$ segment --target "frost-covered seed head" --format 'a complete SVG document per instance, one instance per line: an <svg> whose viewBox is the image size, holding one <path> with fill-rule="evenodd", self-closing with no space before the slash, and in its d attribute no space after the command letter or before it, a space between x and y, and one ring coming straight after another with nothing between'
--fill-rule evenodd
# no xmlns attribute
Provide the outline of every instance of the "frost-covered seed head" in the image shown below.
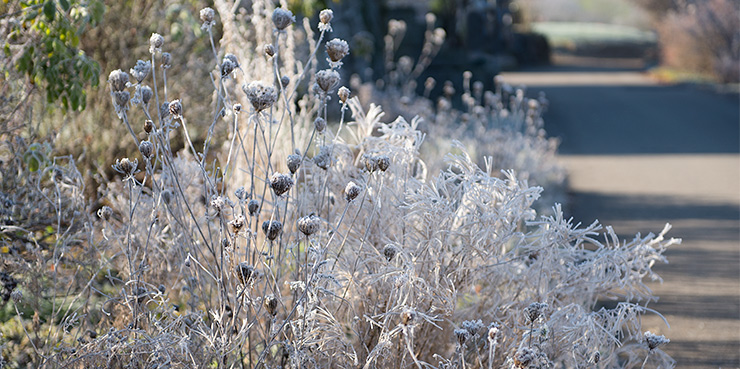
<svg viewBox="0 0 740 369"><path fill-rule="evenodd" d="M499 325L496 323L492 323L489 325L488 334L488 340L492 342L496 342L497 341L500 330L499 329Z"/></svg>
<svg viewBox="0 0 740 369"><path fill-rule="evenodd" d="M154 152L154 148L153 144L149 141L145 140L140 142L139 146L139 150L143 157L147 159L151 158Z"/></svg>
<svg viewBox="0 0 740 369"><path fill-rule="evenodd" d="M365 168L367 171L372 173L378 169L378 164L377 157L368 155L366 154L367 155L363 155L363 159Z"/></svg>
<svg viewBox="0 0 740 369"><path fill-rule="evenodd" d="M241 201L245 201L248 196L248 194L245 188L246 187L240 186L242 187L237 188L234 193L235 197Z"/></svg>
<svg viewBox="0 0 740 369"><path fill-rule="evenodd" d="M240 283L245 286L250 285L253 279L257 274L255 268L245 261L246 262L240 262L235 268L235 272Z"/></svg>
<svg viewBox="0 0 740 369"><path fill-rule="evenodd" d="M133 78L140 84L149 74L151 70L151 62L149 61L138 60L133 68L130 69L130 73Z"/></svg>
<svg viewBox="0 0 740 369"><path fill-rule="evenodd" d="M281 85L283 88L287 88L290 83L290 77L283 75L280 80L281 84Z"/></svg>
<svg viewBox="0 0 740 369"><path fill-rule="evenodd" d="M165 52L161 54L161 60L162 64L161 64L163 68L167 69L171 67L172 59L171 53Z"/></svg>
<svg viewBox="0 0 740 369"><path fill-rule="evenodd" d="M352 201L362 192L362 188L354 182L350 181L345 188L345 199L348 201Z"/></svg>
<svg viewBox="0 0 740 369"><path fill-rule="evenodd" d="M291 11L283 8L276 8L273 12L272 16L272 20L274 25L277 30L282 31L295 21L295 17Z"/></svg>
<svg viewBox="0 0 740 369"><path fill-rule="evenodd" d="M223 197L219 196L213 196L210 202L211 209L212 208L215 210L217 214L220 214L224 209L226 205L226 201Z"/></svg>
<svg viewBox="0 0 740 369"><path fill-rule="evenodd" d="M528 307L524 309L525 314L530 323L535 321L544 315L545 309L547 309L548 305L547 303L533 302Z"/></svg>
<svg viewBox="0 0 740 369"><path fill-rule="evenodd" d="M233 109L235 113L237 113L241 112L242 106L241 104L237 103L233 105Z"/></svg>
<svg viewBox="0 0 740 369"><path fill-rule="evenodd" d="M154 128L154 125L152 120L146 120L143 127L144 131L148 134L152 132Z"/></svg>
<svg viewBox="0 0 740 369"><path fill-rule="evenodd" d="M339 88L338 92L338 96L340 100L342 103L346 103L346 102L350 95L350 91L347 87L343 86Z"/></svg>
<svg viewBox="0 0 740 369"><path fill-rule="evenodd" d="M229 222L230 230L231 228L232 233L237 234L243 229L245 224L246 224L246 220L244 216L240 214L234 218L234 219Z"/></svg>
<svg viewBox="0 0 740 369"><path fill-rule="evenodd" d="M269 220L262 223L262 229L268 239L272 241L276 239L279 235L283 227L281 222L277 220Z"/></svg>
<svg viewBox="0 0 740 369"><path fill-rule="evenodd" d="M329 58L332 62L338 62L342 60L349 52L349 47L346 41L342 40L338 38L334 38L326 43L326 51Z"/></svg>
<svg viewBox="0 0 740 369"><path fill-rule="evenodd" d="M388 261L390 261L397 255L398 251L397 247L391 244L387 244L389 245L385 245L383 249L383 253L385 257Z"/></svg>
<svg viewBox="0 0 740 369"><path fill-rule="evenodd" d="M141 99L144 105L148 105L149 102L153 96L153 92L151 88L145 85L140 87L140 93Z"/></svg>
<svg viewBox="0 0 740 369"><path fill-rule="evenodd" d="M117 112L119 110L124 111L128 109L128 105L127 105L130 99L130 95L129 91L117 91L113 92L114 103L116 107Z"/></svg>
<svg viewBox="0 0 740 369"><path fill-rule="evenodd" d="M221 69L221 78L226 77L230 75L236 67L236 65L231 60L224 58L221 64L220 71Z"/></svg>
<svg viewBox="0 0 740 369"><path fill-rule="evenodd" d="M481 320L472 320L468 321L463 321L462 324L462 328L467 330L469 332L470 336L474 336L478 335L478 333L484 326Z"/></svg>
<svg viewBox="0 0 740 369"><path fill-rule="evenodd" d="M316 82L321 90L325 93L328 94L338 85L341 79L340 75L337 71L330 69L322 70L316 73Z"/></svg>
<svg viewBox="0 0 740 369"><path fill-rule="evenodd" d="M293 181L289 175L284 174L275 172L270 178L270 185L273 190L278 197L289 191L293 185Z"/></svg>
<svg viewBox="0 0 740 369"><path fill-rule="evenodd" d="M380 155L376 157L377 165L380 170L385 172L389 167L390 165L390 159L388 156L384 155Z"/></svg>
<svg viewBox="0 0 740 369"><path fill-rule="evenodd" d="M243 89L254 108L257 113L272 106L275 102L277 98L277 92L273 86L267 85L260 81L255 81L250 83Z"/></svg>
<svg viewBox="0 0 740 369"><path fill-rule="evenodd" d="M295 174L298 169L300 166L302 160L302 156L298 153L293 153L295 154L288 155L286 162L287 162L287 166L291 173Z"/></svg>
<svg viewBox="0 0 740 369"><path fill-rule="evenodd" d="M172 192L168 189L161 191L161 197L163 201L167 204L171 204L170 203L172 199Z"/></svg>
<svg viewBox="0 0 740 369"><path fill-rule="evenodd" d="M162 103L160 107L160 117L163 121L170 116L169 103L170 105L170 103L166 101Z"/></svg>
<svg viewBox="0 0 740 369"><path fill-rule="evenodd" d="M658 347L671 341L663 335L656 335L649 331L644 333L644 338L650 352L654 351Z"/></svg>
<svg viewBox="0 0 740 369"><path fill-rule="evenodd" d="M264 51L267 56L272 57L274 56L275 52L275 47L271 44L266 44L264 47Z"/></svg>
<svg viewBox="0 0 740 369"><path fill-rule="evenodd" d="M163 46L164 40L163 36L157 33L153 33L150 38L150 46L149 50L151 54L153 54L157 52L161 52L161 47Z"/></svg>
<svg viewBox="0 0 740 369"><path fill-rule="evenodd" d="M117 159L115 164L113 166L114 170L120 173L125 175L127 177L133 176L136 172L138 167L138 162L137 158L132 161L128 158L122 158L121 160Z"/></svg>
<svg viewBox="0 0 740 369"><path fill-rule="evenodd" d="M458 344L463 346L468 339L470 335L470 333L465 329L456 329L455 328L454 333L456 336Z"/></svg>
<svg viewBox="0 0 740 369"><path fill-rule="evenodd" d="M253 199L248 202L247 208L250 214L250 215L254 215L258 212L260 205L258 200Z"/></svg>
<svg viewBox="0 0 740 369"><path fill-rule="evenodd" d="M171 115L176 119L180 118L182 114L182 104L180 99L177 99L171 102L170 101L168 108Z"/></svg>
<svg viewBox="0 0 740 369"><path fill-rule="evenodd" d="M319 17L321 24L325 25L329 25L333 18L333 11L330 9L325 9L320 12Z"/></svg>
<svg viewBox="0 0 740 369"><path fill-rule="evenodd" d="M240 66L240 64L238 60L237 56L231 53L226 53L224 56L224 60L229 60L234 64L235 68L241 67Z"/></svg>
<svg viewBox="0 0 740 369"><path fill-rule="evenodd" d="M322 132L323 132L326 127L326 121L321 117L317 117L314 121L314 126L317 132L321 133Z"/></svg>
<svg viewBox="0 0 740 369"><path fill-rule="evenodd" d="M199 14L200 18L203 23L201 28L209 31L214 24L215 12L212 8L208 7L201 9Z"/></svg>
<svg viewBox="0 0 740 369"><path fill-rule="evenodd" d="M109 75L108 82L111 86L112 91L117 92L125 90L126 86L129 81L129 75L118 68L117 70L112 71Z"/></svg>
<svg viewBox="0 0 740 369"><path fill-rule="evenodd" d="M326 170L331 165L332 161L331 152L331 148L328 146L319 146L319 152L313 159L314 163L320 168Z"/></svg>
<svg viewBox="0 0 740 369"><path fill-rule="evenodd" d="M315 233L319 230L321 222L320 218L313 214L302 217L297 221L297 225L299 230L300 231L307 236L309 236Z"/></svg>
<svg viewBox="0 0 740 369"><path fill-rule="evenodd" d="M112 209L108 206L102 206L97 212L98 217L107 221L110 220L111 217L113 213Z"/></svg>
<svg viewBox="0 0 740 369"><path fill-rule="evenodd" d="M405 325L409 325L414 324L414 320L416 319L416 314L417 313L412 310L406 310L401 313L401 324Z"/></svg>
<svg viewBox="0 0 740 369"><path fill-rule="evenodd" d="M279 302L277 298L272 294L268 295L264 298L264 304L265 308L267 311L271 316L275 316L277 313L277 309Z"/></svg>

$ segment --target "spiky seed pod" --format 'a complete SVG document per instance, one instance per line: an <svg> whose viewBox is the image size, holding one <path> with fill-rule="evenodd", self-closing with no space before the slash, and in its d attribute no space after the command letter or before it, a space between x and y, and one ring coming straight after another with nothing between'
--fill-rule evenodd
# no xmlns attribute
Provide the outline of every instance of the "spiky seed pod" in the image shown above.
<svg viewBox="0 0 740 369"><path fill-rule="evenodd" d="M281 84L281 85L283 88L287 88L289 86L290 82L290 77L283 75L280 80Z"/></svg>
<svg viewBox="0 0 740 369"><path fill-rule="evenodd" d="M298 228L304 235L309 236L315 233L319 230L321 222L320 218L313 214L302 217L298 219L297 224Z"/></svg>
<svg viewBox="0 0 740 369"><path fill-rule="evenodd" d="M129 158L122 158L121 160L117 159L115 164L111 167L115 170L120 173L125 175L127 177L133 176L136 172L138 167L138 160L134 158L134 161L129 160Z"/></svg>
<svg viewBox="0 0 740 369"><path fill-rule="evenodd" d="M151 159L152 156L154 152L154 147L152 143L149 141L145 140L140 142L139 146L139 150L143 157L147 159L147 160Z"/></svg>
<svg viewBox="0 0 740 369"><path fill-rule="evenodd" d="M465 343L468 339L470 335L470 333L465 329L456 329L455 328L454 333L456 335L457 341L460 346L464 345Z"/></svg>
<svg viewBox="0 0 740 369"><path fill-rule="evenodd" d="M393 245L389 244L385 245L383 249L383 253L387 260L390 261L397 255L398 251L397 247Z"/></svg>
<svg viewBox="0 0 740 369"><path fill-rule="evenodd" d="M302 157L299 153L293 153L295 154L288 155L286 162L287 162L287 166L291 173L295 174L298 169L301 165Z"/></svg>
<svg viewBox="0 0 740 369"><path fill-rule="evenodd" d="M338 92L338 96L340 100L342 103L346 103L346 102L350 95L350 91L347 87L343 86L339 88Z"/></svg>
<svg viewBox="0 0 740 369"><path fill-rule="evenodd" d="M157 33L153 33L150 38L150 46L149 50L151 54L153 54L157 52L161 52L161 48L164 44L164 40L163 36Z"/></svg>
<svg viewBox="0 0 740 369"><path fill-rule="evenodd" d="M277 298L272 294L265 296L264 301L264 303L263 301L266 310L271 316L275 316L277 313L277 309L279 302Z"/></svg>
<svg viewBox="0 0 740 369"><path fill-rule="evenodd" d="M349 47L346 41L342 40L338 38L334 38L326 43L326 52L329 57L330 61L336 63L342 60L349 52Z"/></svg>
<svg viewBox="0 0 740 369"><path fill-rule="evenodd" d="M650 352L654 351L658 347L671 341L663 335L656 335L649 331L644 333L644 338Z"/></svg>
<svg viewBox="0 0 740 369"><path fill-rule="evenodd" d="M269 220L262 223L262 229L266 236L269 240L274 241L279 235L282 230L282 223L277 220Z"/></svg>
<svg viewBox="0 0 740 369"><path fill-rule="evenodd" d="M325 9L320 12L319 17L320 22L318 27L320 32L321 31L331 31L332 29L330 23L333 18L333 11L330 9Z"/></svg>
<svg viewBox="0 0 740 369"><path fill-rule="evenodd" d="M239 263L235 268L235 272L238 279L241 284L245 286L249 285L257 275L255 268L245 261Z"/></svg>
<svg viewBox="0 0 740 369"><path fill-rule="evenodd" d="M146 120L143 127L144 131L148 134L152 132L154 128L154 125L152 120Z"/></svg>
<svg viewBox="0 0 740 369"><path fill-rule="evenodd" d="M140 84L149 74L151 70L151 62L149 61L138 60L133 68L130 69L130 73L133 78Z"/></svg>
<svg viewBox="0 0 740 369"><path fill-rule="evenodd" d="M180 118L182 114L182 104L180 99L177 99L171 102L170 101L168 108L171 115L176 119Z"/></svg>
<svg viewBox="0 0 740 369"><path fill-rule="evenodd" d="M253 199L248 202L247 208L251 216L255 215L258 212L260 205L258 200Z"/></svg>
<svg viewBox="0 0 740 369"><path fill-rule="evenodd" d="M277 99L277 93L274 87L267 85L260 81L255 81L246 86L242 89L246 94L255 111L259 112L272 106Z"/></svg>
<svg viewBox="0 0 740 369"><path fill-rule="evenodd" d="M345 188L345 199L348 201L352 201L362 192L362 188L354 182L350 181Z"/></svg>
<svg viewBox="0 0 740 369"><path fill-rule="evenodd" d="M161 54L161 66L166 69L170 68L171 66L172 61L172 57L170 53L166 52L165 52Z"/></svg>
<svg viewBox="0 0 740 369"><path fill-rule="evenodd" d="M321 117L317 117L314 121L314 126L317 132L321 133L322 132L323 132L326 127L326 121Z"/></svg>
<svg viewBox="0 0 740 369"><path fill-rule="evenodd" d="M271 44L266 44L264 47L264 51L267 56L272 57L274 56L275 52L275 47Z"/></svg>
<svg viewBox="0 0 740 369"><path fill-rule="evenodd" d="M230 228L233 234L238 234L244 227L246 223L246 219L243 215L239 214L231 221L229 223Z"/></svg>
<svg viewBox="0 0 740 369"><path fill-rule="evenodd" d="M273 12L272 16L272 20L274 25L277 30L282 31L295 21L295 17L291 11L283 8L276 8Z"/></svg>
<svg viewBox="0 0 740 369"><path fill-rule="evenodd" d="M153 96L153 92L151 88L148 86L144 85L140 87L140 93L141 99L144 105L148 105L149 102Z"/></svg>
<svg viewBox="0 0 740 369"><path fill-rule="evenodd" d="M112 71L109 75L108 82L111 86L112 91L116 92L125 90L126 87L129 81L129 75L118 68L117 70Z"/></svg>
<svg viewBox="0 0 740 369"><path fill-rule="evenodd" d="M376 157L377 164L379 169L384 172L389 168L390 164L390 158L385 155L381 155Z"/></svg>
<svg viewBox="0 0 740 369"><path fill-rule="evenodd" d="M98 217L107 221L110 220L111 217L113 213L112 209L108 206L102 206L97 212Z"/></svg>
<svg viewBox="0 0 740 369"><path fill-rule="evenodd" d="M270 178L270 185L273 190L278 197L287 192L288 192L293 185L293 181L289 175L284 174L275 172Z"/></svg>
<svg viewBox="0 0 740 369"><path fill-rule="evenodd" d="M220 69L221 73L221 77L224 78L231 74L236 67L232 61L228 59L224 58L224 59L221 64Z"/></svg>
<svg viewBox="0 0 740 369"><path fill-rule="evenodd" d="M316 82L321 90L328 95L339 83L341 78L338 72L334 70L330 69L325 69L327 70L322 70L316 73Z"/></svg>

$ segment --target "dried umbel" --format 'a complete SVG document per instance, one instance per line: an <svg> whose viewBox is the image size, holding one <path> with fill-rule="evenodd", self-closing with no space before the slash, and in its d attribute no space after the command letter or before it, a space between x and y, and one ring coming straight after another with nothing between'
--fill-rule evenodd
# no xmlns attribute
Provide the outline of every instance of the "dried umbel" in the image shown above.
<svg viewBox="0 0 740 369"><path fill-rule="evenodd" d="M240 262L235 268L235 272L237 277L239 281L243 286L247 286L254 282L258 274L257 270L246 262Z"/></svg>
<svg viewBox="0 0 740 369"><path fill-rule="evenodd" d="M112 209L108 206L102 206L97 212L98 217L107 221L110 220L111 217L113 213Z"/></svg>
<svg viewBox="0 0 740 369"><path fill-rule="evenodd" d="M461 328L466 329L469 333L471 337L477 336L479 331L484 328L484 323L480 320L466 320L468 321L463 321L461 325Z"/></svg>
<svg viewBox="0 0 740 369"><path fill-rule="evenodd" d="M112 166L114 170L122 174L127 178L132 176L137 173L138 163L137 158L132 161L128 158L123 158L121 159L117 159L115 164Z"/></svg>
<svg viewBox="0 0 740 369"><path fill-rule="evenodd" d="M279 235L282 230L283 226L281 222L277 220L269 220L262 223L262 229L268 239L272 241L276 239Z"/></svg>
<svg viewBox="0 0 740 369"><path fill-rule="evenodd" d="M291 25L295 20L293 13L289 10L282 8L276 8L273 12L272 16L272 20L274 25L277 30L281 31Z"/></svg>
<svg viewBox="0 0 740 369"><path fill-rule="evenodd" d="M320 22L318 26L319 31L323 32L332 30L331 25L330 23L333 18L333 11L330 9L325 9L320 12L319 17Z"/></svg>
<svg viewBox="0 0 740 369"><path fill-rule="evenodd" d="M457 341L460 346L464 345L470 336L470 333L465 329L456 329L455 328L454 333L456 335Z"/></svg>
<svg viewBox="0 0 740 369"><path fill-rule="evenodd" d="M389 261L393 260L398 253L398 248L393 245L389 244L384 246L383 250L383 254L388 261Z"/></svg>
<svg viewBox="0 0 740 369"><path fill-rule="evenodd" d="M154 128L154 125L152 120L146 120L143 127L144 131L148 134L152 132Z"/></svg>
<svg viewBox="0 0 740 369"><path fill-rule="evenodd" d="M150 38L150 46L149 50L151 54L154 54L158 52L161 52L161 49L164 43L164 39L163 36L157 33L153 33Z"/></svg>
<svg viewBox="0 0 740 369"><path fill-rule="evenodd" d="M328 169L332 162L331 154L331 150L330 146L319 146L319 152L313 159L314 163L320 168L325 170Z"/></svg>
<svg viewBox="0 0 740 369"><path fill-rule="evenodd" d="M139 83L140 83L148 76L151 71L151 62L149 61L138 60L135 66L130 69L130 73L133 78Z"/></svg>
<svg viewBox="0 0 740 369"><path fill-rule="evenodd" d="M147 106L149 102L153 96L153 92L151 88L145 85L140 87L139 91L142 103Z"/></svg>
<svg viewBox="0 0 740 369"><path fill-rule="evenodd" d="M315 233L319 230L321 223L321 219L314 214L310 214L310 215L302 217L298 219L297 224L299 231L303 233L304 235L309 236Z"/></svg>
<svg viewBox="0 0 740 369"><path fill-rule="evenodd" d="M212 209L218 214L220 215L223 210L225 209L226 205L226 201L223 197L219 196L213 196L209 204Z"/></svg>
<svg viewBox="0 0 740 369"><path fill-rule="evenodd" d="M251 216L255 215L258 211L260 207L260 204L258 200L253 199L248 202L247 207L248 210Z"/></svg>
<svg viewBox="0 0 740 369"><path fill-rule="evenodd" d="M526 317L530 323L535 321L541 317L543 317L546 309L548 308L548 304L546 303L534 302L529 305L524 311Z"/></svg>
<svg viewBox="0 0 740 369"><path fill-rule="evenodd" d="M230 229L233 234L238 234L244 227L246 223L246 219L243 215L239 214L234 219L229 222Z"/></svg>
<svg viewBox="0 0 740 369"><path fill-rule="evenodd" d="M147 160L151 159L152 156L154 152L154 148L153 144L149 141L145 140L146 141L141 141L139 145L139 150L143 157L147 159Z"/></svg>
<svg viewBox="0 0 740 369"><path fill-rule="evenodd" d="M302 155L298 152L295 153L290 155L289 154L286 160L287 166L290 172L294 174L295 174L299 167L300 167L302 159Z"/></svg>
<svg viewBox="0 0 740 369"><path fill-rule="evenodd" d="M168 108L169 112L173 117L175 119L181 118L182 114L182 104L180 99L177 99L169 103Z"/></svg>
<svg viewBox="0 0 740 369"><path fill-rule="evenodd" d="M215 16L215 12L212 8L208 7L201 9L199 14L200 18L203 23L201 27L203 30L207 30L210 31L215 22L214 21Z"/></svg>
<svg viewBox="0 0 740 369"><path fill-rule="evenodd" d="M350 181L345 188L345 199L348 201L352 201L362 192L362 188L359 185L352 181Z"/></svg>
<svg viewBox="0 0 740 369"><path fill-rule="evenodd" d="M314 121L314 126L316 130L316 131L320 133L323 132L326 127L326 120L320 117L317 117Z"/></svg>
<svg viewBox="0 0 740 369"><path fill-rule="evenodd" d="M389 168L390 164L390 159L388 156L384 155L380 155L376 157L377 164L379 169L384 172Z"/></svg>
<svg viewBox="0 0 740 369"><path fill-rule="evenodd" d="M271 44L266 44L264 47L264 51L267 56L272 57L275 55L275 47Z"/></svg>
<svg viewBox="0 0 740 369"><path fill-rule="evenodd" d="M274 104L277 99L277 92L273 86L267 85L260 81L255 81L246 86L243 89L256 112L259 112L269 108Z"/></svg>
<svg viewBox="0 0 740 369"><path fill-rule="evenodd" d="M332 69L325 69L327 70L322 70L316 73L316 82L318 86L324 93L328 95L340 82L341 78L338 72Z"/></svg>
<svg viewBox="0 0 740 369"><path fill-rule="evenodd" d="M662 345L666 344L671 341L663 335L657 335L647 330L644 335L645 342L650 352L653 352L657 348Z"/></svg>
<svg viewBox="0 0 740 369"><path fill-rule="evenodd" d="M277 309L279 302L277 298L272 294L265 296L264 300L263 301L264 306L267 311L271 316L275 316L277 313Z"/></svg>
<svg viewBox="0 0 740 369"><path fill-rule="evenodd" d="M337 63L341 65L340 61L349 53L349 47L346 41L342 40L338 38L334 38L326 43L326 51L328 56L331 63Z"/></svg>
<svg viewBox="0 0 740 369"><path fill-rule="evenodd" d="M350 91L347 87L343 86L339 88L338 92L338 96L340 100L342 103L346 103L350 95Z"/></svg>
<svg viewBox="0 0 740 369"><path fill-rule="evenodd" d="M111 90L114 92L124 91L129 81L129 75L121 70L119 69L113 71L109 74L108 81L111 87Z"/></svg>
<svg viewBox="0 0 740 369"><path fill-rule="evenodd" d="M270 185L273 190L278 197L290 190L293 185L293 181L289 175L284 174L275 172L270 178Z"/></svg>

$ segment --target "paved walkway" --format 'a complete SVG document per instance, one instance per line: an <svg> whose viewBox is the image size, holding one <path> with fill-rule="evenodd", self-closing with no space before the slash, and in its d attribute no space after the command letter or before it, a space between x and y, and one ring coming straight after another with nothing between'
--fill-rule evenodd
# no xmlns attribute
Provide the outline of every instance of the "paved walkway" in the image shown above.
<svg viewBox="0 0 740 369"><path fill-rule="evenodd" d="M549 135L560 137L562 158L570 173L571 195L570 213L575 219L587 224L596 219L613 227L621 237L630 239L637 233L659 232L666 222L674 226L669 236L683 238L683 244L675 246L666 253L671 264L654 267L665 282L650 284L660 300L650 306L663 313L671 325L670 329L656 316L645 316L643 329L666 335L672 342L664 349L676 359L678 368L740 368L740 107L738 95L721 94L693 86L660 86L638 71L554 67L540 70L504 74L505 80L512 84L527 83L531 95L544 90L550 101L549 111L544 117Z"/></svg>

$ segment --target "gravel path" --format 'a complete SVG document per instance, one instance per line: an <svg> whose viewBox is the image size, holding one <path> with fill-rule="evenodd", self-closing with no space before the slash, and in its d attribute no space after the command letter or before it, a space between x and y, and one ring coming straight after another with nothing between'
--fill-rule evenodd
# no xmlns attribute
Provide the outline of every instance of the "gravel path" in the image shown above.
<svg viewBox="0 0 740 369"><path fill-rule="evenodd" d="M630 239L637 233L659 232L666 222L674 226L669 236L682 238L684 242L665 253L671 263L654 267L665 282L650 284L660 301L650 306L664 314L670 324L670 329L658 317L647 315L643 321L644 329L667 336L672 341L664 350L677 360L677 368L740 368L740 104L737 94L722 94L698 86L658 85L639 71L553 67L544 69L504 74L505 80L512 84L526 83L534 97L538 91L546 91L551 106L544 118L549 135L560 137L562 158L570 173L571 199L570 213L577 220L587 224L596 219L613 227L621 237Z"/></svg>

